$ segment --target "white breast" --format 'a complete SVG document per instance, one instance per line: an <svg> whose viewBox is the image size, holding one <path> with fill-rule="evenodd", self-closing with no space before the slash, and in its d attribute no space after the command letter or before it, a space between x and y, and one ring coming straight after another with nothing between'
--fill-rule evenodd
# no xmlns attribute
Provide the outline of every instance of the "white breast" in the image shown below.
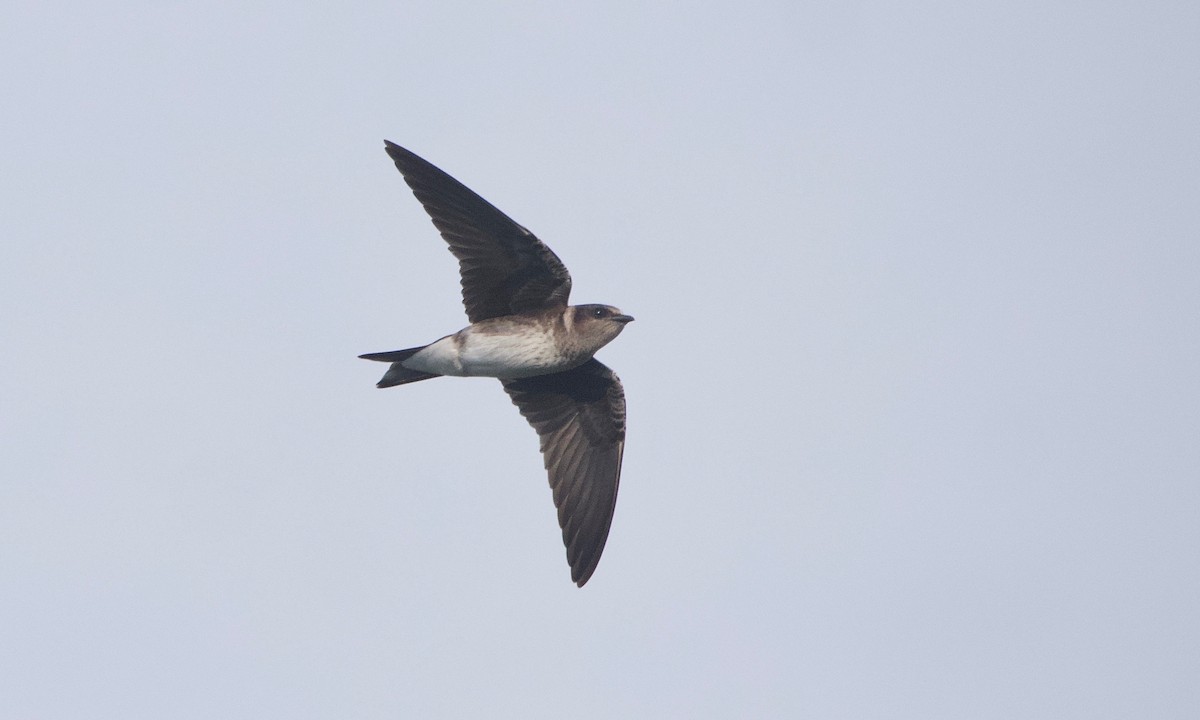
<svg viewBox="0 0 1200 720"><path fill-rule="evenodd" d="M518 378L544 374L562 369L562 360L550 334L544 332L513 334L476 332L467 327L460 352L460 360L466 375L488 377Z"/></svg>
<svg viewBox="0 0 1200 720"><path fill-rule="evenodd" d="M485 332L469 327L433 343L403 362L404 366L415 370L443 375L509 378L529 377L567 369L577 363L562 358L549 332L535 331L529 326L523 326L520 332Z"/></svg>

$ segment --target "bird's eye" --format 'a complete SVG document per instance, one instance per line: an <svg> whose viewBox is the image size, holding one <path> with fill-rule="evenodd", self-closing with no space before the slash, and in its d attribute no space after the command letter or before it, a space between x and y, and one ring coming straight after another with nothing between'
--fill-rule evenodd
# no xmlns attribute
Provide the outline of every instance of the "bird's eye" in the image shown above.
<svg viewBox="0 0 1200 720"><path fill-rule="evenodd" d="M595 308L592 313L594 318L603 318L606 314L606 310L603 308Z"/></svg>

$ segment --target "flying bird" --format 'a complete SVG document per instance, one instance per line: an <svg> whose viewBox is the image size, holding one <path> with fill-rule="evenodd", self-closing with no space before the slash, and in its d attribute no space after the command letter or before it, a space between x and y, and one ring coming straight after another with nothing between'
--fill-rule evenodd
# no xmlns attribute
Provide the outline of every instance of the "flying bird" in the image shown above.
<svg viewBox="0 0 1200 720"><path fill-rule="evenodd" d="M459 262L463 302L471 325L429 344L395 351L364 354L360 358L391 363L377 387L384 388L445 376L495 377L538 435L573 581L581 588L594 573L607 539L617 499L626 427L624 391L616 374L592 356L635 319L614 307L600 304L567 305L572 283L569 273L555 253L532 233L442 170L402 147L385 140L387 152Z"/></svg>

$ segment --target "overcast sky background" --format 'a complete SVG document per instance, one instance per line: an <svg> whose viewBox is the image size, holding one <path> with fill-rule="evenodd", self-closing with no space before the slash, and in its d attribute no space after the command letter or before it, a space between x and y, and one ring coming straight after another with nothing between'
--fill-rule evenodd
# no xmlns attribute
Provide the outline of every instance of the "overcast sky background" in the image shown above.
<svg viewBox="0 0 1200 720"><path fill-rule="evenodd" d="M1200 4L1193 2L642 3L72 3L14 0L0 6L0 187L0 718L378 718L433 717L1196 718L1200 712ZM464 325L455 262L382 149L385 136L430 159L538 234L572 270L575 301L613 303L639 319L599 356L624 379L630 427L620 500L604 559L584 590L571 584L535 437L494 380L443 380L379 392L380 366L354 356L428 342Z"/></svg>

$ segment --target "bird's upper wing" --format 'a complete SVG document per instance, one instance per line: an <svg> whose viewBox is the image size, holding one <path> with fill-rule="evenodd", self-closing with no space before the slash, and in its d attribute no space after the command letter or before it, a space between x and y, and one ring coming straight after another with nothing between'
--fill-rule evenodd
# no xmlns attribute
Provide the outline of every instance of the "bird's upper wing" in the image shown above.
<svg viewBox="0 0 1200 720"><path fill-rule="evenodd" d="M566 306L571 287L571 277L558 257L534 235L458 181L417 155L389 141L385 141L387 152L459 261L464 306L472 323L489 318Z"/></svg>
<svg viewBox="0 0 1200 720"><path fill-rule="evenodd" d="M578 367L564 372L515 380L503 380L504 387L521 413L538 433L574 583L580 586L587 582L597 566L608 535L617 497L625 434L625 398L620 380L610 369L594 358Z"/></svg>

